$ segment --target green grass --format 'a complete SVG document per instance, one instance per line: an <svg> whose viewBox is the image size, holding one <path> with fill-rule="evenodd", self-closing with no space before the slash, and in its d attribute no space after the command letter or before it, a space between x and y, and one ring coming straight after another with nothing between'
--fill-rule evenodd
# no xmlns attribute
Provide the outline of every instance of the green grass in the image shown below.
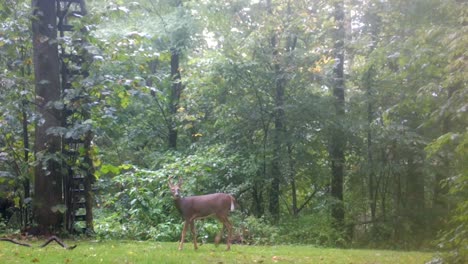
<svg viewBox="0 0 468 264"><path fill-rule="evenodd" d="M433 253L374 250L352 250L317 248L312 246L249 246L233 245L230 251L225 251L225 245L221 245L217 248L211 244L202 245L196 252L191 243L186 243L183 251L177 251L177 243L171 243L128 241L107 241L103 242L81 241L65 241L69 245L78 244L74 250L66 250L54 243L44 248L38 248L39 242L33 243L35 247L31 248L20 246L7 242L0 241L0 263L117 263L121 264L128 263L250 263L317 263L370 264L425 263L433 257Z"/></svg>

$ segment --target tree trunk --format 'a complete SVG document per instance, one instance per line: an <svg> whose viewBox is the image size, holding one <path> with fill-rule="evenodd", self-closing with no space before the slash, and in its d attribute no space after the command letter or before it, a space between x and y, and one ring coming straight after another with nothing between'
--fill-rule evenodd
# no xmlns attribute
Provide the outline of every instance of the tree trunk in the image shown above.
<svg viewBox="0 0 468 264"><path fill-rule="evenodd" d="M406 198L406 214L409 218L409 220L412 224L412 230L415 235L419 237L416 238L422 238L418 236L424 235L425 222L424 218L425 210L424 187L424 176L421 170L420 163L416 160L420 158L415 153L412 157L408 159L408 168L406 178L407 187Z"/></svg>
<svg viewBox="0 0 468 264"><path fill-rule="evenodd" d="M373 84L374 72L373 65L365 73L363 85L366 93L367 105L367 156L368 178L368 188L369 202L371 217L371 222L375 223L376 216L377 202L378 190L379 186L377 183L373 153L372 128L372 123L374 119L373 100L373 93L372 88ZM372 45L371 52L373 49L374 45Z"/></svg>
<svg viewBox="0 0 468 264"><path fill-rule="evenodd" d="M291 183L292 201L292 212L294 217L297 217L299 213L299 211L297 203L297 191L296 184L295 175L292 175L291 179Z"/></svg>
<svg viewBox="0 0 468 264"><path fill-rule="evenodd" d="M289 165L289 178L291 186L292 210L291 209L293 216L297 217L299 213L299 210L297 202L297 192L296 177L295 166L293 158L293 149L291 141L288 141L287 146Z"/></svg>
<svg viewBox="0 0 468 264"><path fill-rule="evenodd" d="M263 190L262 192L263 187L262 185L257 183L255 181L252 189L252 193L253 199L252 198L253 203L253 207L255 216L258 218L262 217L264 215L263 198Z"/></svg>
<svg viewBox="0 0 468 264"><path fill-rule="evenodd" d="M401 238L402 237L403 229L401 218L402 212L401 214L402 208L402 196L401 177L399 173L396 173L393 178L394 178L393 185L393 205L394 215L395 215L392 220L393 220L394 240L398 242Z"/></svg>
<svg viewBox="0 0 468 264"><path fill-rule="evenodd" d="M22 114L23 135L24 149L24 159L25 163L29 163L29 148L30 148L29 144L28 125L29 125L27 113L25 108L26 108L25 104L23 105ZM30 196L30 180L29 175L31 174L27 173L28 176L24 178L23 184L24 192L24 198L29 198Z"/></svg>
<svg viewBox="0 0 468 264"><path fill-rule="evenodd" d="M178 110L181 93L182 88L181 79L179 60L180 51L175 48L171 48L171 80L172 82L170 99L169 104L169 112L168 137L168 148L175 150L177 147L177 142L178 132L176 126L175 116Z"/></svg>
<svg viewBox="0 0 468 264"><path fill-rule="evenodd" d="M276 109L274 115L275 115L274 128L274 140L273 138L274 149L271 172L272 178L270 192L270 203L269 209L270 213L275 221L279 221L279 205L280 185L280 181L282 174L281 164L282 162L283 137L284 125L284 89L285 91L284 79L280 76L280 65L275 65L277 78L276 82L275 99L275 105Z"/></svg>
<svg viewBox="0 0 468 264"><path fill-rule="evenodd" d="M376 218L377 202L378 190L379 186L376 182L376 178L375 165L373 155L372 124L374 120L374 110L373 99L374 101L373 91L375 72L374 65L371 64L368 70L364 73L363 86L366 94L367 106L367 150L368 184L369 205L371 214L371 222L375 223ZM370 34L371 40L369 54L372 54L377 44L378 39L377 37L380 25L380 19L377 14L377 11L372 7L368 7L370 8L367 13L368 21L367 23L370 23Z"/></svg>
<svg viewBox="0 0 468 264"><path fill-rule="evenodd" d="M279 53L278 51L279 47L279 40L276 32L271 32L270 45L272 52L272 58L274 71L275 85L275 93L274 97L275 101L274 119L273 142L273 155L271 167L271 182L269 194L269 212L276 223L279 219L279 206L280 186L281 172L282 174L281 164L282 158L281 160L283 146L284 122L284 105L285 83L284 74L278 61ZM273 15L273 8L270 0L266 2L268 15Z"/></svg>
<svg viewBox="0 0 468 264"><path fill-rule="evenodd" d="M335 200L331 209L331 214L334 220L336 227L340 229L343 227L344 223L343 190L344 166L345 160L344 154L345 142L345 135L342 127L340 124L344 119L345 114L344 107L345 100L344 99L344 41L345 37L344 18L344 5L343 1L338 1L334 7L334 17L337 24L337 27L334 33L334 49L335 65L333 71L334 76L333 85L333 95L335 99L336 125L332 133L331 152L331 169L332 173L331 186L331 195Z"/></svg>
<svg viewBox="0 0 468 264"><path fill-rule="evenodd" d="M32 21L33 39L33 53L35 77L37 107L37 111L43 120L36 125L35 136L35 153L38 160L38 164L35 168L34 201L33 209L35 221L42 233L58 229L62 221L61 213L58 209L63 206L62 193L62 173L60 167L59 161L61 149L61 137L48 133L48 129L61 126L61 114L59 110L55 108L53 103L60 100L61 87L59 77L59 65L57 39L56 16L55 1L47 0L32 0L32 7L34 11L35 17Z"/></svg>
<svg viewBox="0 0 468 264"><path fill-rule="evenodd" d="M22 131L24 150L23 149L24 155L24 161L27 165L29 162L30 150L29 137L28 128L29 124L28 119L28 108L29 102L27 99L23 99L22 104ZM24 195L23 199L30 198L30 182L29 165L26 174L27 175L24 179L23 183ZM21 76L24 78L31 75L31 68L28 64L27 66L21 66ZM25 53L26 47L22 46L21 49L21 57L24 61L26 56ZM25 219L29 218L26 214ZM26 91L26 88L23 88L23 91ZM20 207L23 208L23 206Z"/></svg>

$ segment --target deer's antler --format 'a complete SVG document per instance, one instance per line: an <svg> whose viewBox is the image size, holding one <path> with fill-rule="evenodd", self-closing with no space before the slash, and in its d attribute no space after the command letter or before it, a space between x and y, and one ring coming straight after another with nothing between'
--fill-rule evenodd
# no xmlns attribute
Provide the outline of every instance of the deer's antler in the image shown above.
<svg viewBox="0 0 468 264"><path fill-rule="evenodd" d="M183 182L183 180L179 175L178 177L178 185L181 186Z"/></svg>
<svg viewBox="0 0 468 264"><path fill-rule="evenodd" d="M173 186L172 180L173 178L173 176L169 176L168 178L168 182L169 186Z"/></svg>

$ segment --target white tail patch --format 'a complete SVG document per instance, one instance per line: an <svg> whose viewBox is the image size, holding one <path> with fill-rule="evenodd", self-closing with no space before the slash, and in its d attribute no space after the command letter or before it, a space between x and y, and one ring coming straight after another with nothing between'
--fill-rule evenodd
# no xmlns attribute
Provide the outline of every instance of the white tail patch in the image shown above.
<svg viewBox="0 0 468 264"><path fill-rule="evenodd" d="M231 198L231 204L230 211L234 211L235 207L234 205L234 201L232 197Z"/></svg>

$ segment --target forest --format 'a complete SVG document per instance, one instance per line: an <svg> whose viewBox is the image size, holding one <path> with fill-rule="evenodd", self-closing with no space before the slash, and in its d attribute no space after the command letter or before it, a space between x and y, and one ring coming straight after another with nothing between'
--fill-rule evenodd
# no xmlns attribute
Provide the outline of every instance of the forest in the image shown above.
<svg viewBox="0 0 468 264"><path fill-rule="evenodd" d="M23 233L37 235L88 236L104 240L178 241L183 228L182 218L174 205L168 182L180 180L182 196L225 193L235 196L237 210L230 215L234 229L233 242L254 245L298 244L326 247L441 251L448 263L462 263L468 259L468 92L467 86L468 4L465 0L115 0L4 0L0 7L0 236ZM215 220L197 221L199 243L212 243L221 227Z"/></svg>

